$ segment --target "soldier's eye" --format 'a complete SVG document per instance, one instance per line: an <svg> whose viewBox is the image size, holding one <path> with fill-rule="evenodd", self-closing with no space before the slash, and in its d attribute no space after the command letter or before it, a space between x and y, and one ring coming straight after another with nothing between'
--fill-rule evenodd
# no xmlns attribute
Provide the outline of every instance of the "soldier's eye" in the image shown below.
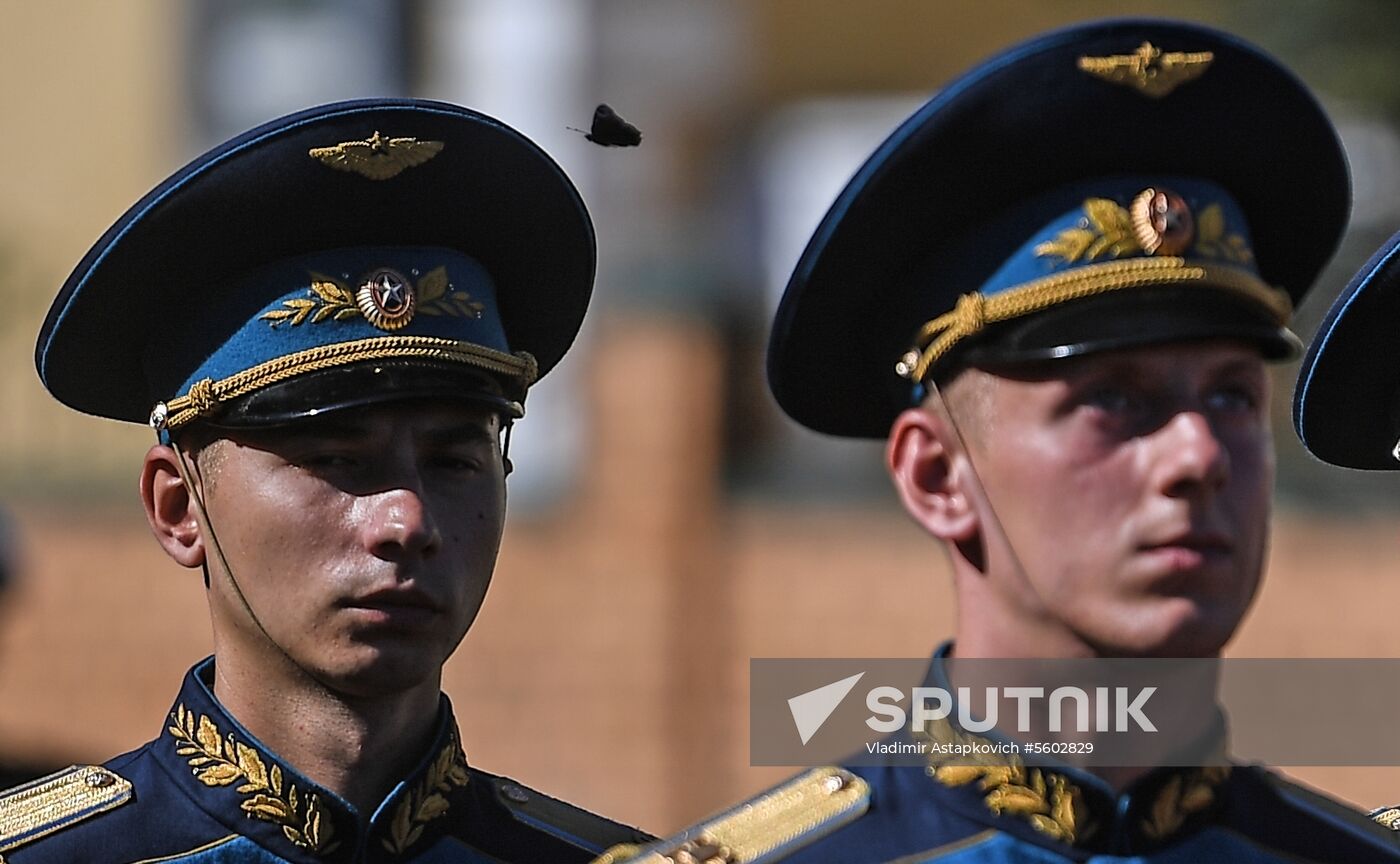
<svg viewBox="0 0 1400 864"><path fill-rule="evenodd" d="M1227 412L1252 412L1259 407L1260 397L1251 386L1244 385L1227 385L1215 389L1208 394L1207 401L1212 410Z"/></svg>
<svg viewBox="0 0 1400 864"><path fill-rule="evenodd" d="M433 466L441 470L452 472L476 472L483 469L484 461L482 457L473 452L446 452L434 456L432 460Z"/></svg>
<svg viewBox="0 0 1400 864"><path fill-rule="evenodd" d="M1139 409L1141 400L1137 396L1125 388L1110 386L1099 386L1091 389L1085 393L1081 401L1085 406L1108 413L1117 414L1127 413Z"/></svg>
<svg viewBox="0 0 1400 864"><path fill-rule="evenodd" d="M475 470L480 466L473 460L443 457L436 461L440 467L450 470L457 471L468 471Z"/></svg>
<svg viewBox="0 0 1400 864"><path fill-rule="evenodd" d="M359 464L359 460L351 454L332 452L319 452L305 455L296 459L295 464L308 469L317 470L352 467Z"/></svg>

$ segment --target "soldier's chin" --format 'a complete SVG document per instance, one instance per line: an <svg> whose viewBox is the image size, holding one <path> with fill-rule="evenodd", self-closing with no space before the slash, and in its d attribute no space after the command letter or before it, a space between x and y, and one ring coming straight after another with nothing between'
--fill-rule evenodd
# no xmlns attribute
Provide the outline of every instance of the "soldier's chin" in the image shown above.
<svg viewBox="0 0 1400 864"><path fill-rule="evenodd" d="M1191 597L1162 598L1138 616L1119 616L1127 625L1117 632L1093 634L1088 640L1101 657L1155 657L1176 658L1217 657L1234 635L1242 619L1243 611L1214 604L1205 604Z"/></svg>
<svg viewBox="0 0 1400 864"><path fill-rule="evenodd" d="M362 699L373 699L397 696L425 686L439 687L442 665L445 660L440 650L430 650L424 646L374 645L358 647L346 656L340 656L326 663L316 676L320 682L346 696Z"/></svg>

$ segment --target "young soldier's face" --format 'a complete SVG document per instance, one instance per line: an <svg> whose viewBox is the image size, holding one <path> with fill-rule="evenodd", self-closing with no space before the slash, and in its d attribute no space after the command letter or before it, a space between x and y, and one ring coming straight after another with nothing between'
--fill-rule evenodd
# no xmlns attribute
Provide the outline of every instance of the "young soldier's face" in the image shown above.
<svg viewBox="0 0 1400 864"><path fill-rule="evenodd" d="M1035 630L1060 628L1104 655L1202 656L1216 654L1231 637L1257 590L1266 550L1274 465L1269 419L1269 380L1258 350L1228 340L1122 350L986 373L979 416L964 429L979 478L1020 564L1006 560L991 578L995 595ZM991 516L984 512L981 530L986 537Z"/></svg>
<svg viewBox="0 0 1400 864"><path fill-rule="evenodd" d="M243 433L214 443L204 458L207 511L232 573L269 636L300 666L349 693L366 695L408 688L432 679L462 639L481 606L494 567L503 526L505 492L496 413L480 408L447 403L411 402L340 412L280 429ZM210 584L217 650L255 649L260 638L222 574L214 573Z"/></svg>

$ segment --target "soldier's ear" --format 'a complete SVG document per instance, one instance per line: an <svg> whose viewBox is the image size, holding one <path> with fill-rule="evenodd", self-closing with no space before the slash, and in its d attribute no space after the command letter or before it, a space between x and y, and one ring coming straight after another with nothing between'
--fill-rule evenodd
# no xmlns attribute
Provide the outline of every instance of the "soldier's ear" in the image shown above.
<svg viewBox="0 0 1400 864"><path fill-rule="evenodd" d="M157 541L172 559L183 566L193 568L205 563L205 552L191 496L181 477L176 461L179 457L172 448L164 445L152 446L146 455L140 479L140 493L150 528Z"/></svg>
<svg viewBox="0 0 1400 864"><path fill-rule="evenodd" d="M967 483L970 476L965 455L960 453L954 432L941 417L924 408L911 408L899 415L893 424L886 446L886 465L905 510L930 534L948 543L963 544L977 537L979 529L978 515Z"/></svg>

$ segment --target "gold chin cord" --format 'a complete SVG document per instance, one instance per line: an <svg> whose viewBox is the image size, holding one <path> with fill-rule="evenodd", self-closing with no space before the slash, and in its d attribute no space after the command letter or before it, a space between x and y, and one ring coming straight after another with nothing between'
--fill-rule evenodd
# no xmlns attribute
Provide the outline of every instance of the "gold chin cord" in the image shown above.
<svg viewBox="0 0 1400 864"><path fill-rule="evenodd" d="M272 638L250 605L227 562L206 511L199 486L194 481L198 476L196 467L172 436L169 447L175 452L177 470L190 496L197 524L202 535L208 565L221 571L243 609L265 639L285 657L291 659L284 649Z"/></svg>
<svg viewBox="0 0 1400 864"><path fill-rule="evenodd" d="M169 435L169 445L176 456L175 463L180 477L189 495L206 553L206 568L220 570L246 614L269 644L291 663L297 665L287 652L270 635L252 608L233 574L223 553L206 511L199 485L194 482L198 475L196 467L174 437ZM156 403L148 423L155 433L158 443L165 443L161 437L169 433L169 408L165 402Z"/></svg>

